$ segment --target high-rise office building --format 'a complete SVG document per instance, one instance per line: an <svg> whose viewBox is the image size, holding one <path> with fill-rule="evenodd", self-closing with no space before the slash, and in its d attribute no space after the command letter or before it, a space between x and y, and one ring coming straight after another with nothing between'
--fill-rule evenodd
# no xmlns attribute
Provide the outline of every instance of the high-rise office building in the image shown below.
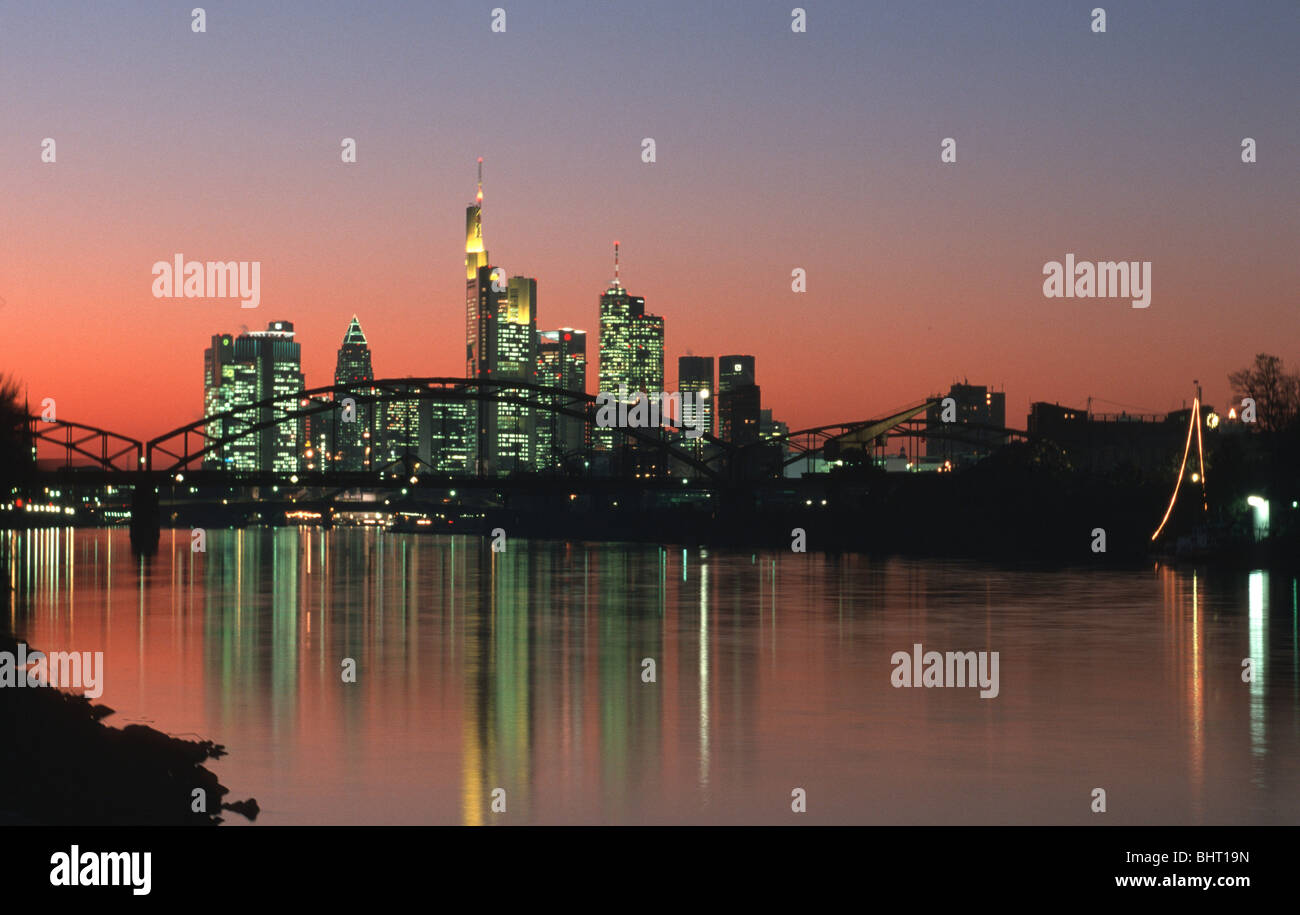
<svg viewBox="0 0 1300 915"><path fill-rule="evenodd" d="M428 448L422 448L422 414L420 397L414 395L411 399L391 400L378 405L375 439L370 469L405 473L428 461ZM389 388L395 392L409 391L417 394L420 388L397 384Z"/></svg>
<svg viewBox="0 0 1300 915"><path fill-rule="evenodd" d="M210 347L204 352L204 417L212 417L205 426L205 434L211 442L235 435L257 423L254 410L246 409L257 400L257 373L254 364L237 361L235 357L234 337L229 334L213 335ZM232 439L205 455L203 462L205 468L249 472L257 469L257 438L254 433Z"/></svg>
<svg viewBox="0 0 1300 915"><path fill-rule="evenodd" d="M682 398L682 415L680 419L687 429L698 429L701 433L714 434L714 411L716 400L714 376L714 357L687 355L678 357L678 388ZM687 437L684 444L699 455L706 441L701 437Z"/></svg>
<svg viewBox="0 0 1300 915"><path fill-rule="evenodd" d="M369 394L372 390L357 386L351 394L335 394L336 403L350 397L356 408L344 417L342 409L332 419L334 469L349 471L368 470L368 448L373 448L372 429L376 428L375 405L358 401L358 395ZM334 381L336 385L357 385L374 380L370 347L356 315L353 315L337 354ZM313 423L313 430L324 427L324 423Z"/></svg>
<svg viewBox="0 0 1300 915"><path fill-rule="evenodd" d="M586 386L586 331L562 328L558 330L538 332L537 384L583 394ZM536 423L537 467L542 470L563 468L566 455L574 457L589 445L588 426L582 419L560 413L539 412ZM584 410L584 401L580 398L556 397L555 404L578 413Z"/></svg>
<svg viewBox="0 0 1300 915"><path fill-rule="evenodd" d="M472 475L477 473L474 429L477 413L474 402L464 401L426 401L421 404L421 429L427 429L430 452L425 462L437 473L459 475Z"/></svg>
<svg viewBox="0 0 1300 915"><path fill-rule="evenodd" d="M600 299L599 374L599 391L617 396L621 385L627 389L626 402L632 404L638 391L657 399L663 390L664 374L664 318L645 312L645 298L630 295L621 283L619 272L619 244L615 241L615 277ZM606 450L613 448L615 437L612 429L596 429L596 447Z"/></svg>
<svg viewBox="0 0 1300 915"><path fill-rule="evenodd" d="M236 414L228 420L208 423L209 435L231 436L255 424L268 423L267 427L236 438L214 453L208 464L234 470L269 470L294 473L300 469L306 442L305 420L300 417L281 421L283 417L301 411L297 396L304 388L300 350L290 321L274 321L263 331L255 331L232 338L228 335L213 336L211 346L205 353L205 416L233 410ZM273 401L253 409L254 403Z"/></svg>
<svg viewBox="0 0 1300 915"><path fill-rule="evenodd" d="M491 266L482 231L482 157L478 161L478 184L475 202L466 208L466 379L491 377L491 346L499 302L506 297L506 287L501 271ZM469 401L465 404L470 431L470 441L466 446L475 474L486 473L491 436L488 427L489 412L481 402Z"/></svg>
<svg viewBox="0 0 1300 915"><path fill-rule="evenodd" d="M752 355L725 355L718 358L718 392L717 403L719 436L722 440L739 445L750 444L759 440L761 409L761 392L756 382L755 359Z"/></svg>
<svg viewBox="0 0 1300 915"><path fill-rule="evenodd" d="M492 326L489 376L497 381L518 381L535 384L537 366L536 345L537 284L534 278L516 276L508 278L506 296L498 301L498 315ZM489 432L486 471L495 475L534 469L534 432L535 408L520 402L500 402L491 405L487 425ZM497 388L498 396L530 400L536 396L527 389Z"/></svg>
<svg viewBox="0 0 1300 915"><path fill-rule="evenodd" d="M466 378L533 382L536 370L536 339L537 293L536 280L528 277L506 277L504 269L491 264L482 233L482 161L480 157L478 186L475 202L466 209ZM467 406L472 421L474 462L478 474L501 474L533 468L533 409L520 403L472 401ZM495 386L483 387L483 392L494 397L528 397L522 391Z"/></svg>

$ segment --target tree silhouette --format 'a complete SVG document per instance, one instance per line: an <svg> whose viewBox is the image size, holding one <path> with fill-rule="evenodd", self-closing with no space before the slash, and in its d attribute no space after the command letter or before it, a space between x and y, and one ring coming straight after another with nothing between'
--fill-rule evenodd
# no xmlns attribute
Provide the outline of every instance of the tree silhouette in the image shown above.
<svg viewBox="0 0 1300 915"><path fill-rule="evenodd" d="M0 375L0 485L6 488L0 490L0 495L7 495L7 485L12 485L31 470L31 459L26 440L26 425L27 413L21 400L19 382L8 375Z"/></svg>
<svg viewBox="0 0 1300 915"><path fill-rule="evenodd" d="M1261 352L1252 366L1229 374L1229 380L1236 399L1250 397L1255 399L1258 429L1267 433L1277 432L1285 428L1300 415L1300 375L1284 372L1282 358Z"/></svg>

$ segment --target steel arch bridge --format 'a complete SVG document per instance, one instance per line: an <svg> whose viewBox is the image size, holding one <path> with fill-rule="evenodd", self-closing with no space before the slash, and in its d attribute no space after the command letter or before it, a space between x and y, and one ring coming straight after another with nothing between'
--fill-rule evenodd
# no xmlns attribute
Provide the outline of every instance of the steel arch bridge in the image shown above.
<svg viewBox="0 0 1300 915"><path fill-rule="evenodd" d="M88 459L100 470L112 473L161 476L188 470L225 446L272 427L339 410L345 395L361 406L426 401L441 403L510 403L577 419L596 429L597 395L527 382L438 376L378 379L364 382L328 385L265 398L257 402L200 418L144 442L91 425L63 420L48 422L36 416L28 416L27 433L31 443L42 442L64 448L66 468L77 456ZM679 446L660 428L615 427L618 432L694 469L714 483L733 480L739 467L757 449L783 445L782 468L825 452L828 446L866 451L884 445L889 438L910 437L988 446L988 436L1028 439L1025 431L957 422L935 430L926 427L923 414L940 400L932 398L884 418L824 424L739 446L705 432L697 440L713 446L708 453ZM377 430L377 410L369 410L371 435ZM372 467L381 471L396 467L397 461ZM265 411L273 413L269 419L249 420ZM220 424L221 434L213 434L208 428Z"/></svg>
<svg viewBox="0 0 1300 915"><path fill-rule="evenodd" d="M890 438L911 438L932 441L947 441L986 448L991 447L990 439L1027 440L1032 436L1025 431L984 424L966 422L946 424L931 428L923 415L931 407L942 403L942 398L932 398L880 419L833 423L793 431L744 446L749 449L777 443L785 444L788 452L781 466L787 467L820 454L824 455L828 448L857 449L867 452L886 445Z"/></svg>
<svg viewBox="0 0 1300 915"><path fill-rule="evenodd" d="M71 468L74 456L86 457L102 470L127 473L141 471L145 466L145 447L144 442L97 427L61 419L47 420L39 416L32 415L27 417L25 445L29 447L41 442L52 444L64 449L64 466Z"/></svg>
<svg viewBox="0 0 1300 915"><path fill-rule="evenodd" d="M344 395L353 399L357 406L428 401L439 403L510 403L577 419L596 428L597 399L596 395L522 381L449 377L411 377L328 385L271 397L227 411L210 415L176 428L145 443L143 469L153 472L174 473L185 469L227 445L268 428L323 413L338 412ZM622 427L615 430L689 466L712 479L720 479L724 474L691 452L670 442L663 429ZM280 414L251 423L244 417L280 407ZM700 439L730 449L729 445L704 432ZM378 411L369 411L371 436L378 430L376 420ZM212 436L207 428L220 422L222 433ZM228 431L228 421L239 427Z"/></svg>

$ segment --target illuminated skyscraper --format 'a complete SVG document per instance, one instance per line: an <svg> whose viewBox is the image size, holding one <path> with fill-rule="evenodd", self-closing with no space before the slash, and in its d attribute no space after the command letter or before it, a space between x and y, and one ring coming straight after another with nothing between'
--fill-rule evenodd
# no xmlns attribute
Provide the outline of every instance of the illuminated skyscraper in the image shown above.
<svg viewBox="0 0 1300 915"><path fill-rule="evenodd" d="M346 422L340 409L329 426L334 432L335 438L333 443L334 469L349 471L367 470L367 448L373 445L369 436L374 423L374 404L357 402L357 394L370 393L370 389L359 388L352 394L335 394L335 402L351 397L355 404L354 421ZM369 382L374 380L370 346L355 314L346 331L337 355L334 381L336 385ZM324 423L314 424L314 428L324 428Z"/></svg>
<svg viewBox="0 0 1300 915"><path fill-rule="evenodd" d="M466 378L532 382L536 371L536 336L537 292L535 279L524 277L507 278L503 269L490 263L482 232L482 161L480 157L476 201L467 208L466 229ZM501 474L533 468L533 411L523 404L472 402L467 407L473 430L474 467L479 474ZM493 386L483 391L494 396L518 396L520 392Z"/></svg>
<svg viewBox="0 0 1300 915"><path fill-rule="evenodd" d="M257 374L254 364L237 361L235 357L234 337L229 334L212 336L210 347L204 352L204 417L217 417L229 411L238 411L232 416L212 419L205 426L205 435L211 440L220 440L256 423L254 411L237 409L256 402ZM218 449L209 452L203 459L203 467L240 471L257 470L257 436L250 434L225 443Z"/></svg>
<svg viewBox="0 0 1300 915"><path fill-rule="evenodd" d="M536 318L537 286L534 278L515 276L508 279L505 299L499 299L497 320L491 322L490 377L498 381L516 380L535 384L537 365L536 347L537 341ZM495 403L488 416L489 442L487 472L497 474L531 470L535 465L534 408L520 403ZM530 399L536 395L525 389L498 389L498 395Z"/></svg>
<svg viewBox="0 0 1300 915"><path fill-rule="evenodd" d="M615 241L615 277L600 299L599 378L599 391L617 395L621 384L628 390L626 402L631 404L637 391L657 398L663 390L664 374L664 319L645 312L645 298L630 295L621 283L619 275L619 244ZM614 433L609 429L596 429L596 446L607 451L613 447Z"/></svg>
<svg viewBox="0 0 1300 915"><path fill-rule="evenodd" d="M293 341L294 332L291 321L270 322L266 331L257 331L232 338L228 335L213 336L211 347L205 351L205 416L232 410L237 413L228 420L208 423L208 434L218 437L235 435L241 430L260 423L273 423L260 430L241 436L227 443L205 463L237 471L267 470L294 472L299 471L306 440L304 419L299 418L278 422L274 421L300 409L297 396L304 388L299 344ZM253 409L252 404L276 397L275 402Z"/></svg>
<svg viewBox="0 0 1300 915"><path fill-rule="evenodd" d="M586 331L563 328L554 331L544 331L538 333L537 383L579 393L586 392ZM587 446L587 426L581 419L557 413L539 412L536 423L538 470L562 468L566 454L574 457ZM579 398L568 399L560 398L555 402L568 409L581 412L584 404Z"/></svg>
<svg viewBox="0 0 1300 915"><path fill-rule="evenodd" d="M482 157L478 161L478 184L475 202L466 208L466 271L467 289L466 298L467 320L466 331L467 349L466 378L477 378L486 373L484 342L488 337L487 326L496 314L496 297L487 295L491 292L491 278L483 275L484 270L491 270L482 233ZM503 284L498 283L497 295L503 290Z"/></svg>
<svg viewBox="0 0 1300 915"><path fill-rule="evenodd" d="M716 400L714 378L714 357L686 355L678 357L678 389L682 396L682 420L688 428L696 428L707 434L714 434L714 407ZM685 444L698 454L702 452L704 441L703 437L685 439Z"/></svg>
<svg viewBox="0 0 1300 915"><path fill-rule="evenodd" d="M506 285L501 276L501 272L490 265L482 231L482 157L478 161L478 183L475 202L466 209L466 379L491 377L491 346L493 326L498 310L498 302L506 296ZM475 473L485 473L489 452L488 412L482 403L470 401L465 409L471 438L466 447Z"/></svg>
<svg viewBox="0 0 1300 915"><path fill-rule="evenodd" d="M426 463L439 473L462 475L472 475L477 473L473 429L474 418L477 414L473 402L457 401L426 401L421 406L421 429L427 429L430 452Z"/></svg>
<svg viewBox="0 0 1300 915"><path fill-rule="evenodd" d="M381 470L400 470L403 474L428 461L428 449L421 447L423 429L421 401L417 396L407 400L391 400L378 405L378 419L370 469ZM390 389L397 391L417 391L419 388L397 385Z"/></svg>

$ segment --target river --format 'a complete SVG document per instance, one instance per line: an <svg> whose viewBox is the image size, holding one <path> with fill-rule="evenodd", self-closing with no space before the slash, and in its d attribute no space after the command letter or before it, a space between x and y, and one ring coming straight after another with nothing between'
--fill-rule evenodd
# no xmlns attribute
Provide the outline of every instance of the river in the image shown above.
<svg viewBox="0 0 1300 915"><path fill-rule="evenodd" d="M1300 820L1300 671L1296 579L1278 574L1185 568L1091 569L595 543L507 540L499 553L480 537L393 534L370 529L263 528L207 531L206 552L192 552L189 530L164 530L157 557L138 558L121 528L8 531L5 572L15 593L9 626L36 649L104 652L103 703L117 710L107 724L139 723L224 744L229 755L210 765L234 798L257 797L261 824L782 823L896 824L1293 824ZM997 653L997 695L983 697L979 686L901 687L895 654L919 651Z"/></svg>

